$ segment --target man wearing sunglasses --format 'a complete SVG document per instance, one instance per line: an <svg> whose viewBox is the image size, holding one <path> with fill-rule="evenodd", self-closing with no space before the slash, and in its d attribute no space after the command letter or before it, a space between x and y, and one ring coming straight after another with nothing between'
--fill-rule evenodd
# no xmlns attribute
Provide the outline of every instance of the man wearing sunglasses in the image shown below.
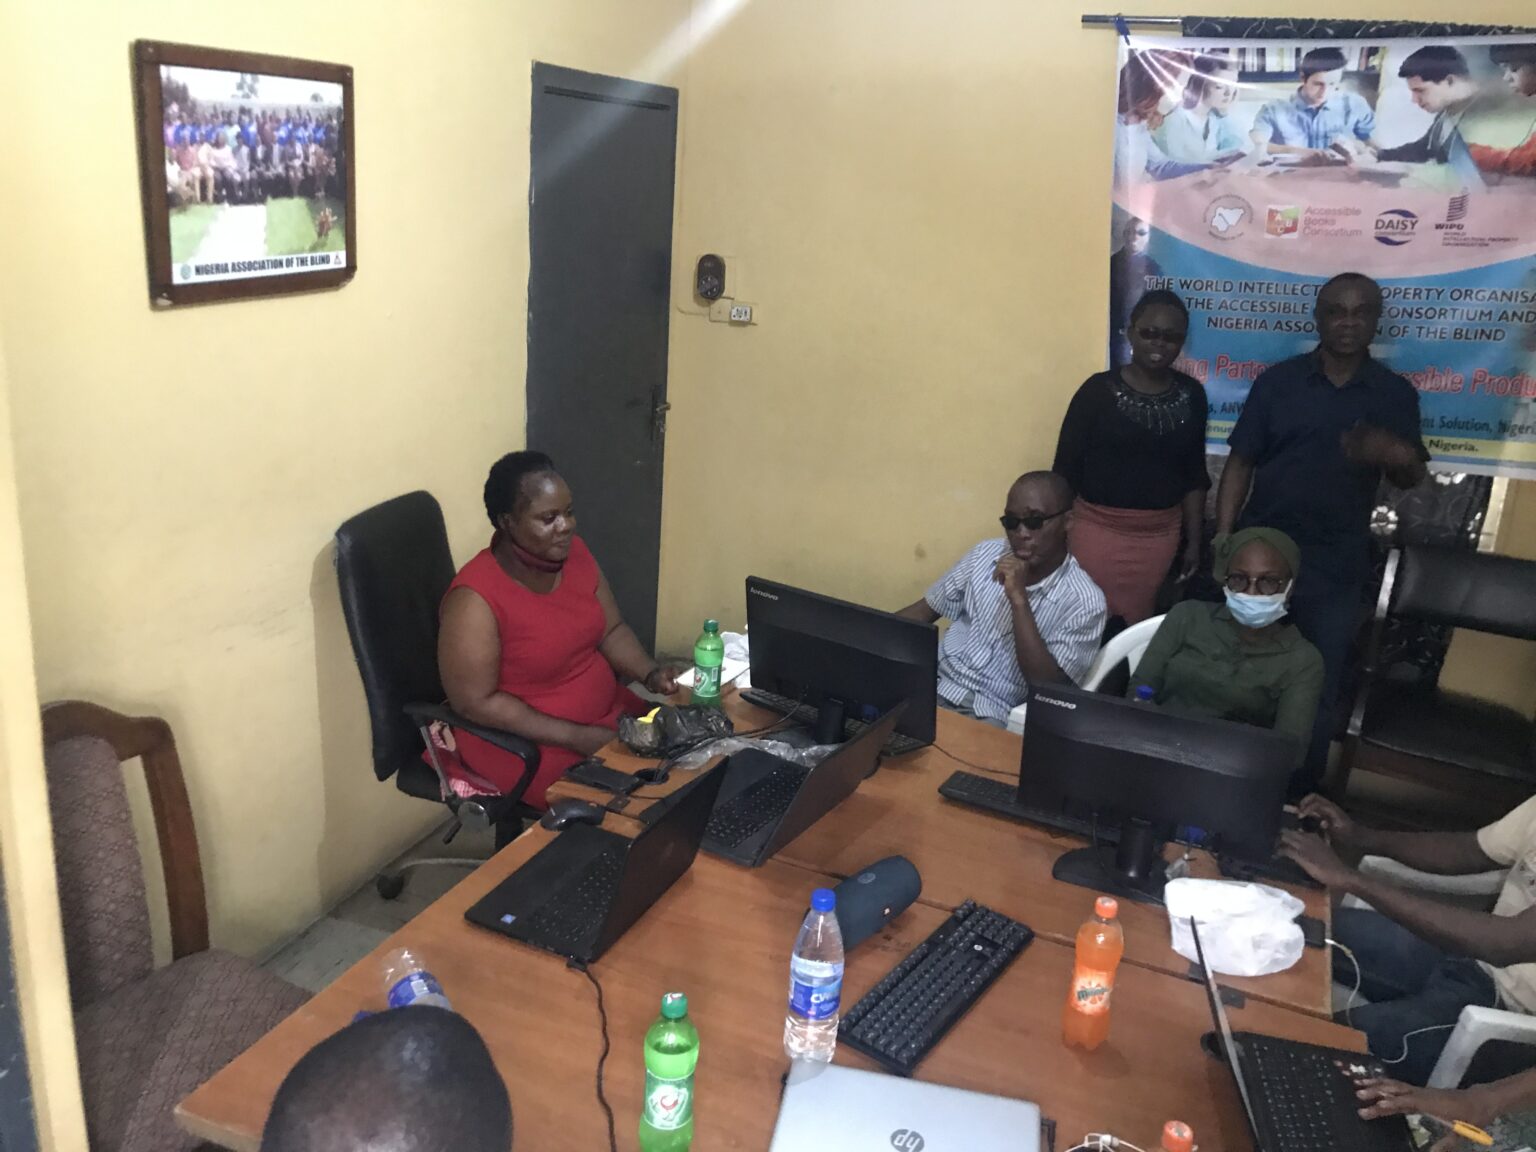
<svg viewBox="0 0 1536 1152"><path fill-rule="evenodd" d="M1300 545L1301 565L1290 606L1291 620L1322 655L1325 677L1302 784L1314 787L1325 769L1342 671L1362 617L1362 591L1370 566L1370 522L1381 477L1400 487L1412 487L1424 478L1429 456L1421 440L1418 396L1412 384L1369 354L1384 305L1379 284L1360 273L1344 273L1321 286L1313 311L1320 344L1314 351L1273 365L1255 380L1229 441L1231 452L1219 485L1216 515L1218 536L1258 524L1282 530Z"/></svg>
<svg viewBox="0 0 1536 1152"><path fill-rule="evenodd" d="M1100 644L1106 617L1105 596L1067 551L1073 494L1071 486L1056 473L1040 471L1023 475L1011 486L1000 521L1006 535L978 543L917 602L901 610L901 615L930 624L943 616L952 622L940 643L938 697L943 705L1003 728L1009 712L1023 700L1029 684L1076 683L1087 669Z"/></svg>

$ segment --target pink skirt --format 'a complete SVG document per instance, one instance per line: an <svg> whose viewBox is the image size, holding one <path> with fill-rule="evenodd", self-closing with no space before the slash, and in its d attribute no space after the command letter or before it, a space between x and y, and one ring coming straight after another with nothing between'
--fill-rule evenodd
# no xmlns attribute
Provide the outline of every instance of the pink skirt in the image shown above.
<svg viewBox="0 0 1536 1152"><path fill-rule="evenodd" d="M1120 617L1129 625L1154 616L1157 595L1170 570L1181 540L1182 508L1151 510L1120 509L1097 505L1077 499L1068 542L1072 555L1106 595L1108 615Z"/></svg>

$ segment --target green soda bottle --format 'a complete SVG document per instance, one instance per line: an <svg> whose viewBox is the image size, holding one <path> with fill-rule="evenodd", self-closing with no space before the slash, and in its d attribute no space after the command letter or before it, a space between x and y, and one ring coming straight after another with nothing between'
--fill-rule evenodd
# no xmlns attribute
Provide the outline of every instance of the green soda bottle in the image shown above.
<svg viewBox="0 0 1536 1152"><path fill-rule="evenodd" d="M695 674L691 697L691 702L696 705L717 708L721 706L721 672L724 656L724 645L719 633L719 625L716 620L710 619L704 622L704 630L696 641L694 649Z"/></svg>
<svg viewBox="0 0 1536 1152"><path fill-rule="evenodd" d="M694 1132L694 1075L699 1053L699 1036L687 1013L687 997L681 993L667 993L661 999L661 1013L645 1034L646 1075L644 1101L638 1136L640 1152L688 1152Z"/></svg>

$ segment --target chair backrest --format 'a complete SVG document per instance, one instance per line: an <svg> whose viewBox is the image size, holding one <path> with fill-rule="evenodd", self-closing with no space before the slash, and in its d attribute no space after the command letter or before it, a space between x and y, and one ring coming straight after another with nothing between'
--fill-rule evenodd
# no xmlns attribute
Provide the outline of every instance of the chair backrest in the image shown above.
<svg viewBox="0 0 1536 1152"><path fill-rule="evenodd" d="M148 974L153 965L150 922L142 862L128 802L122 762L140 758L156 826L164 875L173 959L208 948L206 903L195 831L174 738L164 721L154 717L128 717L82 700L48 704L42 711L45 760L63 930L72 1000L80 1007Z"/></svg>
<svg viewBox="0 0 1536 1152"><path fill-rule="evenodd" d="M1095 691L1113 669L1124 660L1128 665L1130 674L1134 675L1139 662L1164 618L1159 615L1129 626L1110 639L1100 650L1092 662L1081 685L1083 690Z"/></svg>
<svg viewBox="0 0 1536 1152"><path fill-rule="evenodd" d="M360 674L370 715L374 769L379 780L389 779L404 763L419 759L423 748L420 735L402 709L409 703L438 703L444 699L436 653L440 604L455 574L441 509L429 492L417 491L386 501L347 520L335 533L335 558L342 608Z"/></svg>
<svg viewBox="0 0 1536 1152"><path fill-rule="evenodd" d="M1392 598L1391 615L1536 641L1536 562L1513 557L1426 546L1410 546L1404 549L1396 575L1396 588Z"/></svg>

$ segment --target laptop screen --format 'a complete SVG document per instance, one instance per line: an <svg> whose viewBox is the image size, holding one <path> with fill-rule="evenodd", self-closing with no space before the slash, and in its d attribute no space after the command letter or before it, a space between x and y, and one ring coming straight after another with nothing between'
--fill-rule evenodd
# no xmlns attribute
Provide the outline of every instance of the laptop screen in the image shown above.
<svg viewBox="0 0 1536 1152"><path fill-rule="evenodd" d="M1257 1135L1258 1129L1248 1089L1238 1057L1237 1048L1214 975L1204 955L1196 921L1192 916L1189 922L1194 940L1215 1027L1215 1032L1221 1042L1226 1061L1236 1083L1251 1130Z"/></svg>

